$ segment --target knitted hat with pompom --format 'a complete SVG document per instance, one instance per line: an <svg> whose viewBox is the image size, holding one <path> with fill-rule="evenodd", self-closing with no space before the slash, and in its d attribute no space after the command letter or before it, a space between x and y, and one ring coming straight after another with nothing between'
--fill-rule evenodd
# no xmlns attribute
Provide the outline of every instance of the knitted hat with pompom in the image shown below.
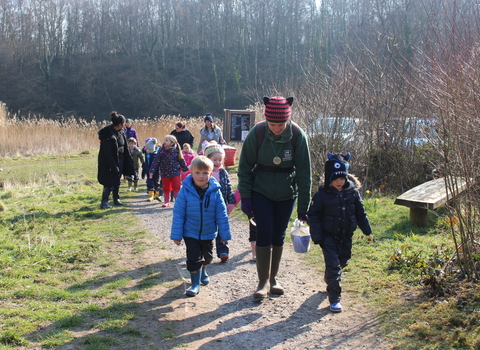
<svg viewBox="0 0 480 350"><path fill-rule="evenodd" d="M154 152L157 143L157 139L155 138L151 138L147 143L145 147L147 149L153 150Z"/></svg>

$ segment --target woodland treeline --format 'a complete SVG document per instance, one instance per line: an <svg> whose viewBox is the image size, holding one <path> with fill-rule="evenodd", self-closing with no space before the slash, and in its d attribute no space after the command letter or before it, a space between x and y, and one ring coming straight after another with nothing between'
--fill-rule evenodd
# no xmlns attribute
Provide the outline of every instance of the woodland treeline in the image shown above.
<svg viewBox="0 0 480 350"><path fill-rule="evenodd" d="M164 114L201 115L208 111L221 115L224 108L241 108L271 92L272 87L298 95L303 87L312 91L311 75L321 76L325 83L347 65L357 69L358 86L380 96L386 92L379 79L385 75L384 68L397 71L395 92L401 101L405 82L402 75L410 71L418 52L438 51L438 40L448 40L452 24L459 35L473 34L470 45L475 45L478 34L478 5L475 1L411 0L277 0L270 2L245 0L0 0L0 97L11 111L35 112L48 116L65 114L102 119L113 109L131 117L150 117ZM332 94L344 93L341 86L333 86ZM314 113L326 113L317 109Z"/></svg>

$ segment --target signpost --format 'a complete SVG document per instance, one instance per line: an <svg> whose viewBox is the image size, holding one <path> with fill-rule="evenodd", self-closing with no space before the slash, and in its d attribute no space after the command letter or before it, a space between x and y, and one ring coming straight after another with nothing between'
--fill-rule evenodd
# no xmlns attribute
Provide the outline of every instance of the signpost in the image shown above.
<svg viewBox="0 0 480 350"><path fill-rule="evenodd" d="M251 110L234 110L224 109L224 126L223 135L226 142L243 142L249 132L255 124L255 111Z"/></svg>

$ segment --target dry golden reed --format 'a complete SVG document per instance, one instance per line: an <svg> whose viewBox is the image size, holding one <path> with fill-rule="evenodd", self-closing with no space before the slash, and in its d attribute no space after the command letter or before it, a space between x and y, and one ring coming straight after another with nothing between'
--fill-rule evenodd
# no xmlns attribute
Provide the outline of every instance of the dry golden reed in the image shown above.
<svg viewBox="0 0 480 350"><path fill-rule="evenodd" d="M0 101L0 125L1 127L4 123L7 117L7 112L5 104Z"/></svg>
<svg viewBox="0 0 480 350"><path fill-rule="evenodd" d="M72 117L54 120L32 115L25 118L14 116L8 116L5 110L0 107L0 132L1 140L0 157L11 157L78 152L86 150L94 150L99 148L98 130L111 123L107 121L98 122L94 119L90 122ZM132 127L137 130L140 146L143 146L146 138L151 137L157 138L158 142L162 143L165 136L169 134L174 128L175 122L184 121L194 136L197 143L200 137L199 131L204 126L203 117L185 119L178 116L171 115L144 119L133 119ZM218 117L220 128L222 125Z"/></svg>
<svg viewBox="0 0 480 350"><path fill-rule="evenodd" d="M3 146L2 144L5 139L6 135L6 128L7 112L5 104L0 101L0 150L3 150ZM2 151L1 153L0 151L0 157L1 155Z"/></svg>

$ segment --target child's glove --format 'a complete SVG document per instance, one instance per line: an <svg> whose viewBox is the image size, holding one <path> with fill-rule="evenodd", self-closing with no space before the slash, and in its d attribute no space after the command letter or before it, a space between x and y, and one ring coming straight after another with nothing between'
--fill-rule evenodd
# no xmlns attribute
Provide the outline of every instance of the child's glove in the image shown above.
<svg viewBox="0 0 480 350"><path fill-rule="evenodd" d="M309 224L309 219L307 214L305 213L299 213L298 216L298 220L307 223L308 226Z"/></svg>
<svg viewBox="0 0 480 350"><path fill-rule="evenodd" d="M240 194L238 188L237 188L234 193L234 195L233 193L236 203L235 201L235 206L239 204L241 200Z"/></svg>
<svg viewBox="0 0 480 350"><path fill-rule="evenodd" d="M228 215L232 212L236 205L234 204L228 204L227 207L227 215Z"/></svg>
<svg viewBox="0 0 480 350"><path fill-rule="evenodd" d="M247 215L253 215L253 209L252 202L251 198L246 198L241 200L241 210Z"/></svg>

